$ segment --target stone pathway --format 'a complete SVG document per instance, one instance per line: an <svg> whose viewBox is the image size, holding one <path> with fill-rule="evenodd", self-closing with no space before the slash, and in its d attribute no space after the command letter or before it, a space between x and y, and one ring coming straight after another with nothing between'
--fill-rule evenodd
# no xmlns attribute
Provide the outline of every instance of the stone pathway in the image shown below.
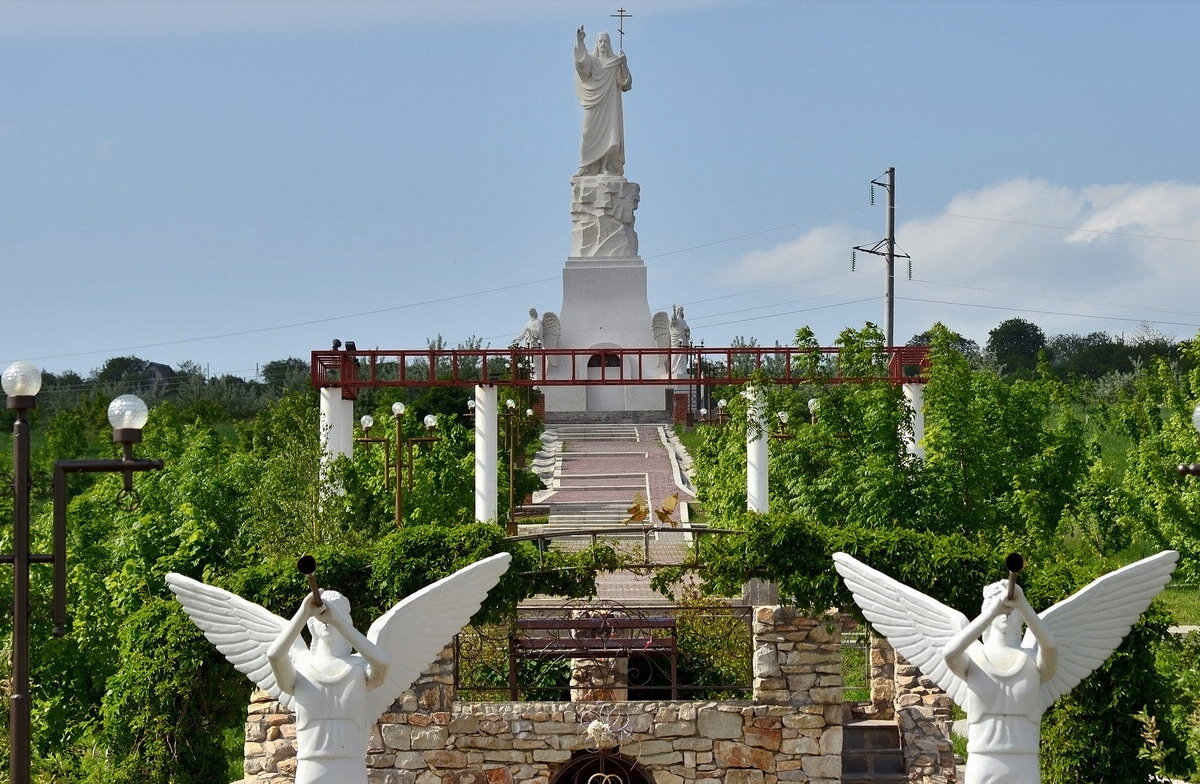
<svg viewBox="0 0 1200 784"><path fill-rule="evenodd" d="M543 448L533 466L549 489L535 494L533 501L549 507L549 522L544 525L520 525L519 534L559 531L623 528L636 494L643 493L653 511L671 494L678 493L681 503L674 517L680 521L678 528L665 527L649 535L650 560L662 563L680 563L691 546L692 535L687 532L687 502L694 498L683 468L687 462L686 455L674 439L669 424L550 424L543 436ZM598 598L633 604L662 603L667 599L649 588L649 577L628 572L604 574L598 580ZM616 541L620 550L640 552L647 540L641 530L630 530L628 534L617 532L600 535L603 539ZM554 539L556 549L580 549L592 543L591 534ZM645 523L657 523L652 511ZM630 524L640 529L643 523Z"/></svg>

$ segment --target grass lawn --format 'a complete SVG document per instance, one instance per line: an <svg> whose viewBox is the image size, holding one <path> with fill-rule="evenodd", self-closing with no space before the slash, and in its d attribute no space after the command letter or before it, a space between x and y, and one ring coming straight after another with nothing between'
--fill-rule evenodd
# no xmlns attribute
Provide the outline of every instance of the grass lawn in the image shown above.
<svg viewBox="0 0 1200 784"><path fill-rule="evenodd" d="M1200 586L1170 585L1164 591L1160 597L1174 617L1175 623L1179 625L1195 625L1200 626Z"/></svg>

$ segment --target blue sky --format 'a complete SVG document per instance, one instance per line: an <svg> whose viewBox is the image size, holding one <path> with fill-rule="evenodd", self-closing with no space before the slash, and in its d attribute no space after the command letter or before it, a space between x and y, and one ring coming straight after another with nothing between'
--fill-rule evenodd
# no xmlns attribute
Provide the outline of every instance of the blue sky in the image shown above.
<svg viewBox="0 0 1200 784"><path fill-rule="evenodd" d="M216 374L254 375L256 365L353 338L361 348L420 348L431 335L505 345L521 330L529 306L558 311L570 229L568 180L577 165L581 112L574 94L571 54L576 26L615 32L615 4L545 0L477 2L3 0L0 4L0 250L5 271L0 312L0 365L29 358L51 370L96 368L110 356L132 354L170 364L192 359ZM883 192L870 206L868 182L892 165L898 170L898 244L913 257L913 281L899 265L896 337L901 343L939 319L980 342L1006 317L1028 317L1048 333L1104 331L1134 336L1143 321L1172 336L1191 337L1200 323L1200 105L1194 100L1200 4L1187 2L635 2L624 39L635 86L625 97L627 176L642 185L637 224L654 310L685 304L695 339L716 347L739 335L786 343L806 323L828 344L844 326L882 320L882 262L861 255L852 273L849 248L884 235Z"/></svg>

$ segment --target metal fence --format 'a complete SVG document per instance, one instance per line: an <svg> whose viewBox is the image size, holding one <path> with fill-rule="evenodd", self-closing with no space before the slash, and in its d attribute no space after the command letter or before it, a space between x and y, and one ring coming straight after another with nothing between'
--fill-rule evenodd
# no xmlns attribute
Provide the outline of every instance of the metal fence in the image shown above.
<svg viewBox="0 0 1200 784"><path fill-rule="evenodd" d="M590 600L526 609L504 623L466 629L456 639L454 676L459 700L586 701L658 699L748 699L752 693L752 608L715 602L690 602L675 606L645 607L627 606L611 601Z"/></svg>

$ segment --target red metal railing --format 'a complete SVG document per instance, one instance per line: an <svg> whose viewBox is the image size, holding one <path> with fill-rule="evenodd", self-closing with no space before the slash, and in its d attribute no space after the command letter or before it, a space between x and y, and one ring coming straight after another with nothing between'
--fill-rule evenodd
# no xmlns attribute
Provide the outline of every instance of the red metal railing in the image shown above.
<svg viewBox="0 0 1200 784"><path fill-rule="evenodd" d="M669 349L631 348L559 349L481 349L321 350L311 352L311 379L315 388L341 388L344 398L356 398L358 389L385 387L472 386L485 382L516 386L635 385L675 386L740 385L760 376L776 384L824 383L860 383L884 380L894 383L921 383L928 365L928 347L893 347L882 351L869 368L843 370L838 348L801 349L792 346ZM671 373L674 364L685 364L690 370L686 376ZM686 363L678 363L680 356L688 358Z"/></svg>

